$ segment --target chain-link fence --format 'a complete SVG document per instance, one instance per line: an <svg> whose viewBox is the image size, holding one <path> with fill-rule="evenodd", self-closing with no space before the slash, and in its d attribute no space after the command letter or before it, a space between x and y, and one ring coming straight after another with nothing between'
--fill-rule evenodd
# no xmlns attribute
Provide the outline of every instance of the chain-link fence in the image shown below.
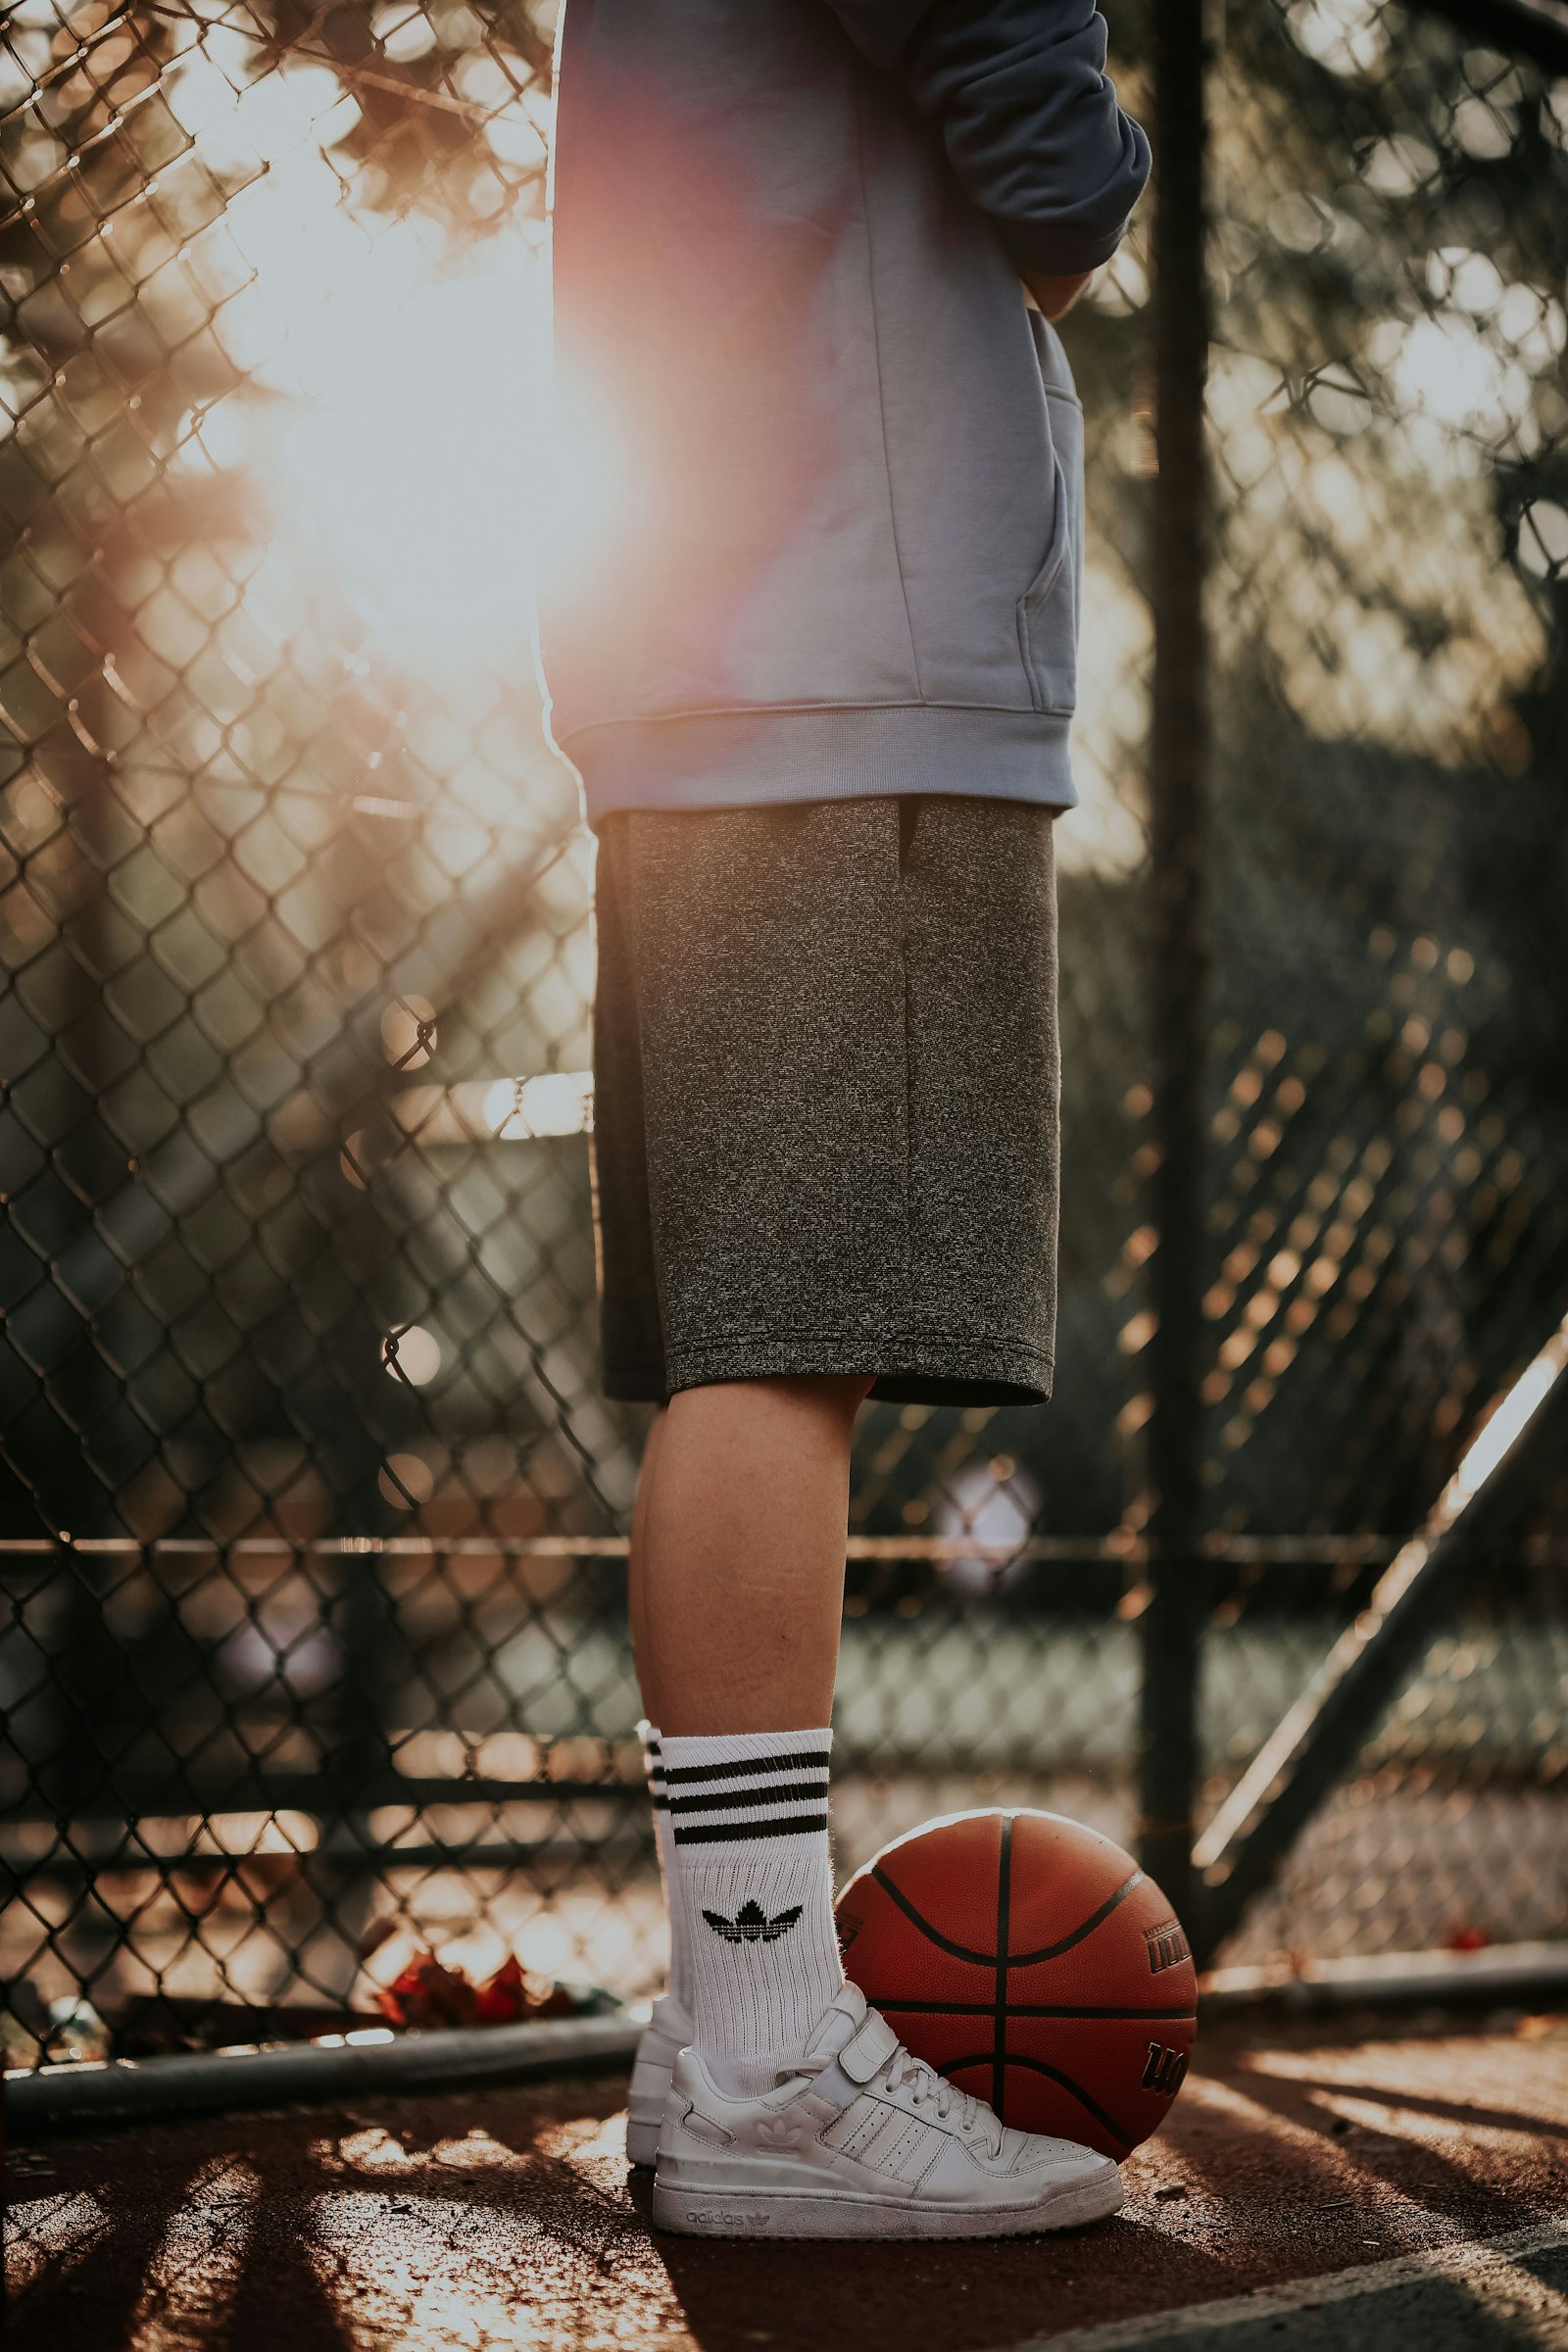
<svg viewBox="0 0 1568 2352"><path fill-rule="evenodd" d="M1568 1006L1557 959L1568 770L1568 85L1420 10L1343 0L1235 11L1213 80L1216 333L1208 386L1219 536L1211 614L1217 670L1213 916L1216 956L1208 1491L1216 1530L1402 1535L1421 1524L1488 1402L1544 1342L1568 1306ZM1336 1951L1563 1934L1568 1928L1568 1601L1560 1491L1509 1551L1486 1563L1346 1786L1298 1850L1276 1898L1247 1924L1243 1946ZM1238 1675L1277 1715L1375 1576L1349 1544L1326 1579L1276 1569L1225 1578L1216 1615L1249 1661ZM1222 1789L1252 1737L1213 1722L1211 1795Z"/></svg>
<svg viewBox="0 0 1568 2352"><path fill-rule="evenodd" d="M622 1541L644 1418L597 1397L586 1142L592 846L541 732L529 641L528 527L549 488L542 252L551 13L544 5L23 2L4 25L3 398L4 1041L4 1841L10 2062L102 2047L87 1999L126 2050L236 2037L234 2007L341 2026L427 1947L478 1983L514 1954L537 1976L644 1991L660 1968L658 1886L638 1776ZM1361 0L1272 0L1232 14L1213 67L1214 870L1204 1806L1217 1804L1444 1483L1486 1404L1568 1307L1568 1135L1560 953L1568 691L1568 85L1423 11ZM873 1407L857 1453L836 1807L844 1863L931 1812L978 1800L1053 1803L1131 1838L1144 1573L1149 1133L1145 998L1152 259L1145 218L1068 331L1089 416L1091 520L1077 810L1061 832L1066 1194L1059 1396L1048 1414ZM1231 1954L1333 1952L1568 1933L1568 1631L1559 1494L1457 1611ZM1117 11L1125 102L1149 113L1140 16Z"/></svg>

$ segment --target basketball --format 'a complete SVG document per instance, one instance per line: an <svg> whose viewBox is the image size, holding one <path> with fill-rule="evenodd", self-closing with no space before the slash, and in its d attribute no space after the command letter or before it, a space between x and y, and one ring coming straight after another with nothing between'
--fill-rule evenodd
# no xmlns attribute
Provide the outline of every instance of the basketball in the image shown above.
<svg viewBox="0 0 1568 2352"><path fill-rule="evenodd" d="M963 2089L985 2098L1012 2127L1079 2141L1119 2160L1158 2129L1185 2077L1196 2033L1196 1976L1186 1936L1160 1889L1114 1841L1067 1818L1041 1811L975 1811L939 1819L890 1843L847 1884L836 1906L846 1970L911 2050Z"/></svg>

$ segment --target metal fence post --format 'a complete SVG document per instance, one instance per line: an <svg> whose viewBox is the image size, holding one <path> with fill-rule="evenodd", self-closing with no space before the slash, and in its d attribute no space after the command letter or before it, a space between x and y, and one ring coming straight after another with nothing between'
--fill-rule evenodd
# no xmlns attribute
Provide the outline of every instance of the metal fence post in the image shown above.
<svg viewBox="0 0 1568 2352"><path fill-rule="evenodd" d="M1153 503L1152 600L1155 647L1150 774L1152 1139L1151 1220L1158 1241L1150 1261L1150 1304L1155 1327L1149 1350L1152 1408L1148 1440L1150 1601L1143 1617L1139 1788L1141 1857L1193 1930L1192 1815L1199 1770L1198 1710L1203 1596L1201 1509L1206 1004L1205 841L1208 751L1207 646L1203 603L1210 514L1204 444L1208 323L1205 241L1205 82L1208 0L1162 0L1152 13L1156 180L1153 315L1157 459Z"/></svg>

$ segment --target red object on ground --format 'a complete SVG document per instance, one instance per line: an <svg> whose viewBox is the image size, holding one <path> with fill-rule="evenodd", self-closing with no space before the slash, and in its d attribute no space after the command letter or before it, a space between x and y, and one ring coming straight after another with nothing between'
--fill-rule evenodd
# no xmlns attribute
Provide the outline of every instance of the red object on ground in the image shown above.
<svg viewBox="0 0 1568 2352"><path fill-rule="evenodd" d="M509 1955L495 1974L478 1991L476 1996L478 2016L483 2023L517 2022L536 2012L537 2005L531 1995L520 1964L514 1955Z"/></svg>
<svg viewBox="0 0 1568 2352"><path fill-rule="evenodd" d="M936 1821L891 1843L849 1882L836 1906L847 1973L887 2016L908 2047L960 2086L989 2100L1009 2125L1078 2140L1119 2160L1159 2127L1184 2079L1196 2034L1197 1980L1186 1937L1164 1895L1122 1848L1099 1834L1056 1814L1023 1810L972 1812Z"/></svg>
<svg viewBox="0 0 1568 2352"><path fill-rule="evenodd" d="M551 1980L528 1976L515 1956L510 1955L490 1980L477 1991L477 2010L482 2023L503 2023L576 2015L576 2004L570 1992Z"/></svg>
<svg viewBox="0 0 1568 2352"><path fill-rule="evenodd" d="M395 2025L410 2028L470 2026L480 2021L479 1996L471 1983L460 1972L443 1966L430 1952L419 1952L407 1964L391 1985L378 1991L377 2000L382 2012Z"/></svg>
<svg viewBox="0 0 1568 2352"><path fill-rule="evenodd" d="M577 2004L569 1990L551 1980L528 1977L515 1955L510 1955L487 1983L477 1988L462 1971L442 1964L430 1952L417 1952L391 1984L377 1993L378 2006L389 2022L408 2029L507 2023L577 2015Z"/></svg>

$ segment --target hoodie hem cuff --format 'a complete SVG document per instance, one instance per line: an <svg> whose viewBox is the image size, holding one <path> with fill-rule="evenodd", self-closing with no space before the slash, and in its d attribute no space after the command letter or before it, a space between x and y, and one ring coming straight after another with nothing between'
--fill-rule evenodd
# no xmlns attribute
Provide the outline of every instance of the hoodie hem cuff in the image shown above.
<svg viewBox="0 0 1568 2352"><path fill-rule="evenodd" d="M1112 257L1125 235L1125 222L1111 232L1087 232L1052 223L999 223L1003 241L1014 266L1032 272L1061 276L1079 275L1099 268Z"/></svg>
<svg viewBox="0 0 1568 2352"><path fill-rule="evenodd" d="M612 810L629 808L716 808L927 792L1069 807L1077 801L1068 758L1069 714L1004 708L910 704L895 706L823 706L601 722L573 732L560 743L582 776L588 820L595 827Z"/></svg>

